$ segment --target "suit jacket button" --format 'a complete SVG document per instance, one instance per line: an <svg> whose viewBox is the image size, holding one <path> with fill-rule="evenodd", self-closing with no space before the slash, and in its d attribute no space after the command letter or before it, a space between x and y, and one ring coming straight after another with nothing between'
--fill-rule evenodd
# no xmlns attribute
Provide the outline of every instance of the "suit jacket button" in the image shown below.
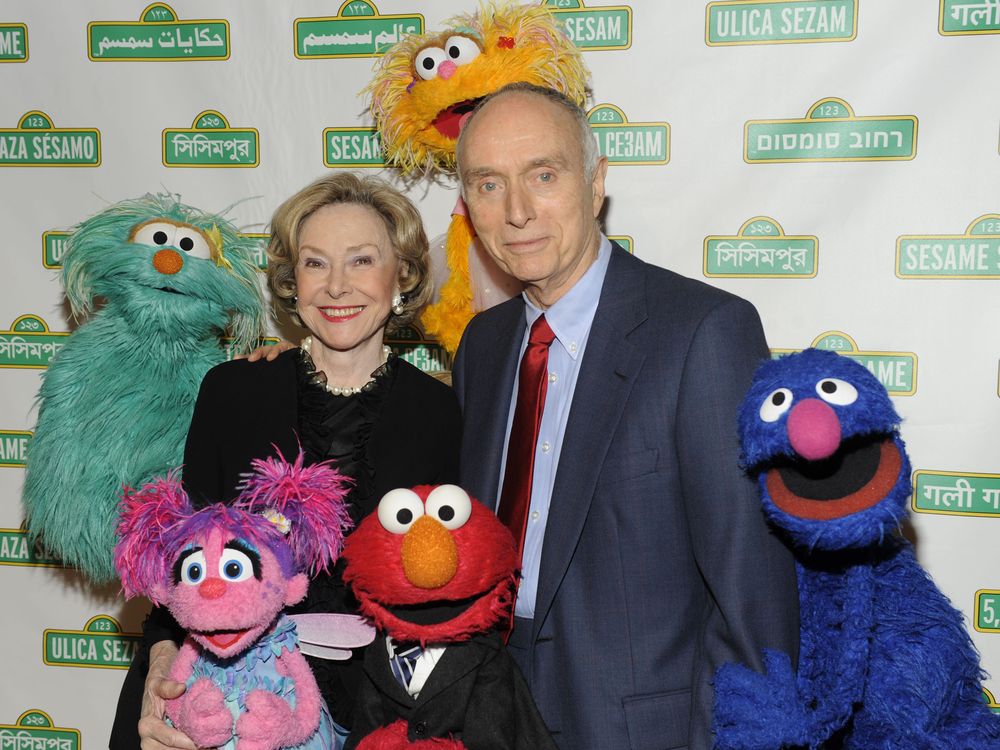
<svg viewBox="0 0 1000 750"><path fill-rule="evenodd" d="M428 730L426 721L419 721L414 727L414 731L416 735L422 736L426 735Z"/></svg>

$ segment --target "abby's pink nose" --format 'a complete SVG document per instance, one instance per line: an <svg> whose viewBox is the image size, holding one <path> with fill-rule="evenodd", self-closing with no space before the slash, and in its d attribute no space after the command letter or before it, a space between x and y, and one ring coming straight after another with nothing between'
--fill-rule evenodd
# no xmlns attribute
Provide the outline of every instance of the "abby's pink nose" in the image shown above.
<svg viewBox="0 0 1000 750"><path fill-rule="evenodd" d="M820 399L808 398L794 405L787 419L787 432L792 448L806 460L815 461L827 458L836 451L840 443L842 434L839 420L833 409Z"/></svg>
<svg viewBox="0 0 1000 750"><path fill-rule="evenodd" d="M226 584L221 579L215 578L208 578L198 586L198 592L202 598L209 599L217 599L223 596L226 591Z"/></svg>
<svg viewBox="0 0 1000 750"><path fill-rule="evenodd" d="M438 76L445 80L449 79L455 72L457 68L456 64L450 60L444 60L438 67Z"/></svg>

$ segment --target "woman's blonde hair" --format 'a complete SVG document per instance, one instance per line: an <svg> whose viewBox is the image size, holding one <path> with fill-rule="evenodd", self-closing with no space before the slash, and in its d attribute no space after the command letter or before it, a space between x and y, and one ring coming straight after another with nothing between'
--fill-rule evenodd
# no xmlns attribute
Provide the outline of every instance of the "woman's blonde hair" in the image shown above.
<svg viewBox="0 0 1000 750"><path fill-rule="evenodd" d="M410 200L400 192L378 178L347 172L336 172L318 179L286 200L275 212L271 220L267 275L269 287L277 304L301 324L296 312L295 300L297 292L294 273L298 260L298 236L305 220L322 207L338 204L355 204L370 207L383 219L399 263L397 283L404 300L404 312L390 316L387 329L392 333L410 324L431 297L433 290L428 271L428 243L419 212Z"/></svg>

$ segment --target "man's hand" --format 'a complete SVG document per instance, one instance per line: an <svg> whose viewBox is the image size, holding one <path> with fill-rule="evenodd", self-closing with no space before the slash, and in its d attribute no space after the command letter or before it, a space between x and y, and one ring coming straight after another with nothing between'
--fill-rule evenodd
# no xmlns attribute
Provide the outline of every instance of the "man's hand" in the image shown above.
<svg viewBox="0 0 1000 750"><path fill-rule="evenodd" d="M277 344L260 346L247 355L236 355L233 359L246 359L251 362L254 362L263 359L267 361L272 361L278 357L283 352L296 347L297 345L281 339Z"/></svg>
<svg viewBox="0 0 1000 750"><path fill-rule="evenodd" d="M150 667L145 684L138 730L141 741L141 750L197 750L195 743L181 731L167 725L164 720L167 701L178 697L185 692L185 684L170 679L170 668L178 652L176 645L170 641L162 641L153 645L150 651Z"/></svg>

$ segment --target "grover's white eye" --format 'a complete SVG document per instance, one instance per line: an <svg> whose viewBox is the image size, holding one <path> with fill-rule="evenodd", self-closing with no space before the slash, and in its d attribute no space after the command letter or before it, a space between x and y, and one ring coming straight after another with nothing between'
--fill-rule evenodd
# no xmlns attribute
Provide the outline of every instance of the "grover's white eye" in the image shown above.
<svg viewBox="0 0 1000 750"><path fill-rule="evenodd" d="M380 502L377 511L380 524L388 531L395 534L405 534L416 520L424 514L424 505L419 496L411 490L403 488L398 488L387 493Z"/></svg>
<svg viewBox="0 0 1000 750"><path fill-rule="evenodd" d="M840 379L834 378L825 378L816 383L816 393L825 401L837 405L848 405L854 403L857 399L858 393L855 387L849 383Z"/></svg>
<svg viewBox="0 0 1000 750"><path fill-rule="evenodd" d="M443 62L449 58L445 50L438 47L426 47L418 52L414 61L414 66L416 74L421 78L425 80L429 80L435 77L437 73L438 66Z"/></svg>
<svg viewBox="0 0 1000 750"><path fill-rule="evenodd" d="M180 580L184 583L190 585L198 585L204 580L206 573L206 562L203 550L194 550L179 560Z"/></svg>
<svg viewBox="0 0 1000 750"><path fill-rule="evenodd" d="M779 388L768 395L760 407L759 414L760 418L765 422L774 422L791 407L793 399L793 394L788 388Z"/></svg>
<svg viewBox="0 0 1000 750"><path fill-rule="evenodd" d="M150 221L133 229L132 243L156 246L174 246L176 234L180 228L173 223L156 221Z"/></svg>
<svg viewBox="0 0 1000 750"><path fill-rule="evenodd" d="M173 245L183 251L187 255L207 260L211 258L211 247L209 242L203 234L194 228L181 226L176 228L176 236Z"/></svg>
<svg viewBox="0 0 1000 750"><path fill-rule="evenodd" d="M480 47L473 39L463 36L452 36L447 39L444 46L448 59L452 60L456 65L461 65L468 64L480 55L481 51Z"/></svg>
<svg viewBox="0 0 1000 750"><path fill-rule="evenodd" d="M472 504L469 495L460 487L453 485L442 485L432 491L426 500L426 511L428 515L434 517L448 529L453 530L460 528L468 521L472 511Z"/></svg>
<svg viewBox="0 0 1000 750"><path fill-rule="evenodd" d="M219 561L219 575L223 580L231 582L240 582L253 576L254 568L250 557L242 551L226 547Z"/></svg>

